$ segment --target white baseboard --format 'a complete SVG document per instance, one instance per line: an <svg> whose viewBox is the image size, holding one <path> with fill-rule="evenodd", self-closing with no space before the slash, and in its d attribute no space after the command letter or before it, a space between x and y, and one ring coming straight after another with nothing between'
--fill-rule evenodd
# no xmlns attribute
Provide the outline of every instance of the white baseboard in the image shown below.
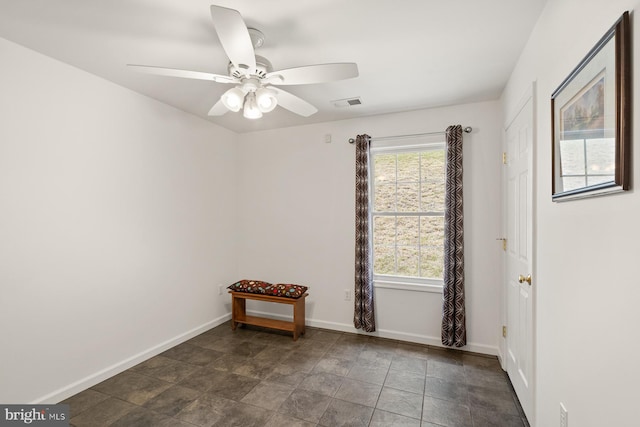
<svg viewBox="0 0 640 427"><path fill-rule="evenodd" d="M306 318L305 322L308 326L371 336L413 343L423 344L443 348L449 348L442 345L440 336L435 337L398 331L381 329L375 332L371 333L364 332L355 328L352 324L347 324ZM474 343L468 343L465 347L459 350L495 356L498 355L498 347ZM247 313L257 316L291 321L293 316L282 315L258 311L247 310Z"/></svg>
<svg viewBox="0 0 640 427"><path fill-rule="evenodd" d="M31 404L36 404L57 403L124 371L179 344L188 340L206 331L223 323L231 318L231 314L228 313L199 326L150 348L88 376L37 399L31 402Z"/></svg>
<svg viewBox="0 0 640 427"><path fill-rule="evenodd" d="M232 317L230 312L193 329L161 343L66 386L32 401L31 404L57 403L99 383L136 365L198 335L227 321ZM305 319L308 326L344 332L366 335L412 343L424 344L437 347L445 348L440 341L440 337L434 337L423 335L382 329L372 333L368 333L358 330L351 324L312 319ZM497 356L502 364L503 357L498 348L481 344L469 343L461 350ZM292 320L291 316L282 315L257 311L247 311L253 315L284 320Z"/></svg>
<svg viewBox="0 0 640 427"><path fill-rule="evenodd" d="M497 356L501 367L505 372L506 370L506 359L505 361L504 355L500 347L498 347L497 350Z"/></svg>

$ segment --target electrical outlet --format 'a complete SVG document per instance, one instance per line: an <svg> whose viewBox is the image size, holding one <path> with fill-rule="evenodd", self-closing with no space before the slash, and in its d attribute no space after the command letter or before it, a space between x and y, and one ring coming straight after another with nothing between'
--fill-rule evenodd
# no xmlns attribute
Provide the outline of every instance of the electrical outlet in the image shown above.
<svg viewBox="0 0 640 427"><path fill-rule="evenodd" d="M346 301L350 301L351 299L351 293L350 289L344 289L344 300Z"/></svg>
<svg viewBox="0 0 640 427"><path fill-rule="evenodd" d="M224 285L220 284L219 286L218 284L218 294L221 295L223 294L223 291Z"/></svg>
<svg viewBox="0 0 640 427"><path fill-rule="evenodd" d="M568 412L562 402L560 404L560 427L568 427Z"/></svg>

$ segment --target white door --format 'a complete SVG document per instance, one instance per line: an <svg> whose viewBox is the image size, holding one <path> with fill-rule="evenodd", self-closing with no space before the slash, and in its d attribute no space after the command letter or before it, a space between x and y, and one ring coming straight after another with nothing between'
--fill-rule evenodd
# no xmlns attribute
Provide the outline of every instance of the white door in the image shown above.
<svg viewBox="0 0 640 427"><path fill-rule="evenodd" d="M532 284L535 282L531 279L533 246L532 241L532 180L533 158L532 153L534 122L532 97L528 96L521 104L521 108L506 130L506 208L506 256L505 269L507 330L506 345L506 359L507 371L527 418L532 421L533 403L533 299Z"/></svg>

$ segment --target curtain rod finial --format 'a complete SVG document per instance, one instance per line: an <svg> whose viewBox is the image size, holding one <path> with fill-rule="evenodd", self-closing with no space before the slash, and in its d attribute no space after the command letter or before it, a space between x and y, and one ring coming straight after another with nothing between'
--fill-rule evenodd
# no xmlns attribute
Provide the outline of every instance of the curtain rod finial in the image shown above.
<svg viewBox="0 0 640 427"><path fill-rule="evenodd" d="M351 138L347 141L351 144L354 144L355 143L355 139L354 138Z"/></svg>
<svg viewBox="0 0 640 427"><path fill-rule="evenodd" d="M471 128L473 127L468 126L464 128L463 129L464 133L471 133L473 129Z"/></svg>

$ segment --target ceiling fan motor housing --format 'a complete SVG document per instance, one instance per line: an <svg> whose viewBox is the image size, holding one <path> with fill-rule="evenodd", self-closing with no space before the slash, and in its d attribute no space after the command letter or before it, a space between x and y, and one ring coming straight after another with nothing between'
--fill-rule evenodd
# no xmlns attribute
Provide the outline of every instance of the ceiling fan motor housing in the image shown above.
<svg viewBox="0 0 640 427"><path fill-rule="evenodd" d="M254 76L260 79L263 79L269 73L273 71L273 67L269 60L259 55L255 55L256 63L256 70L250 70L249 73L252 77ZM240 63L238 67L229 62L228 67L228 72L230 76L241 79L247 76L247 72L246 74L247 67Z"/></svg>

